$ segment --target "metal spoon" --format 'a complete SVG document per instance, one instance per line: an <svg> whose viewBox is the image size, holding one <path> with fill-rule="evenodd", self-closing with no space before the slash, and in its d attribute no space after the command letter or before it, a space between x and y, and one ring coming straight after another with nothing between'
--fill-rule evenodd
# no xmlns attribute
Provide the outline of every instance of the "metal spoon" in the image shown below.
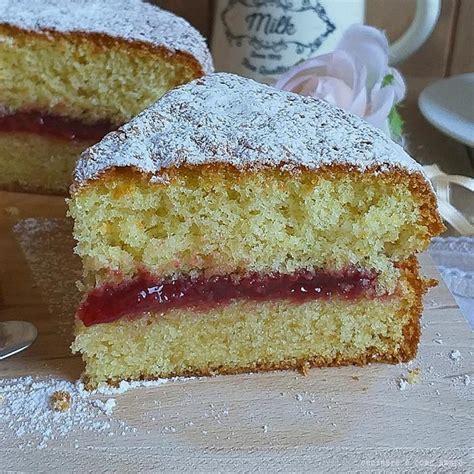
<svg viewBox="0 0 474 474"><path fill-rule="evenodd" d="M29 322L21 321L8 321L4 322L0 322L0 360L13 355L29 347L36 339L38 334L35 326Z"/></svg>

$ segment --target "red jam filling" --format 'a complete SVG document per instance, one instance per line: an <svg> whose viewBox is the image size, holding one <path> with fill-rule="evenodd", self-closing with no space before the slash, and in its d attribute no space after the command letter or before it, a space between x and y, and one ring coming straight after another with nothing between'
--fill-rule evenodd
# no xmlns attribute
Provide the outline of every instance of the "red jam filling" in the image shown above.
<svg viewBox="0 0 474 474"><path fill-rule="evenodd" d="M91 291L79 309L77 316L86 326L114 321L126 316L136 317L148 312L162 313L175 308L192 308L198 310L205 310L237 300L244 299L258 301L265 301L283 299L296 303L300 303L317 299L327 299L335 296L349 300L354 300L362 296L374 296L377 277L375 272L365 272L354 269L347 269L340 272L311 271L299 271L292 274L253 274L240 278L235 275L224 275L207 278L196 278L184 277L174 281L165 281L146 273L140 273L134 279L118 284L106 284Z"/></svg>
<svg viewBox="0 0 474 474"><path fill-rule="evenodd" d="M8 115L0 116L0 132L26 132L41 135L50 135L64 140L76 142L83 141L98 141L103 138L106 134L118 128L117 126L105 120L92 123L85 123L80 120L73 119L56 115L44 114L40 112L28 111L30 112L19 112Z"/></svg>

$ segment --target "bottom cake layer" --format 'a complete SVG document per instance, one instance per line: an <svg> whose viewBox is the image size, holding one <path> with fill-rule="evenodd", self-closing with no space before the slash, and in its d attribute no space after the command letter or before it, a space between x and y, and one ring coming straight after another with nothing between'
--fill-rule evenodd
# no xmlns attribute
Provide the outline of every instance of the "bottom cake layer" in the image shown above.
<svg viewBox="0 0 474 474"><path fill-rule="evenodd" d="M66 195L68 191L76 161L82 151L93 143L84 141L78 143L60 139L46 135L42 135L31 133L0 132L0 189L11 191L24 191Z"/></svg>
<svg viewBox="0 0 474 474"><path fill-rule="evenodd" d="M342 299L318 300L297 304L283 300L261 303L249 301L238 301L203 312L196 312L190 309L176 309L163 314L151 314L135 319L126 319L87 327L77 320L76 335L72 350L82 353L86 366L86 376L89 386L93 387L102 382L115 383L121 380L145 379L189 375L229 374L250 371L296 368L302 370L315 366L333 366L374 362L406 362L415 356L419 337L419 318L421 311L421 298L424 288L423 282L416 277L402 297L395 296L379 299L361 299L357 301L346 301Z"/></svg>

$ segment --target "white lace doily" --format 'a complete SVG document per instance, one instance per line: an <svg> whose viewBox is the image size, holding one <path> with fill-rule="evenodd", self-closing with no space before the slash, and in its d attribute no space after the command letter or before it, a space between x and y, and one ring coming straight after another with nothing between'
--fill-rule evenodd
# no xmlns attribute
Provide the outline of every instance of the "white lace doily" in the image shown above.
<svg viewBox="0 0 474 474"><path fill-rule="evenodd" d="M445 283L453 294L463 313L474 330L474 237L451 237L443 238L439 237L434 239L429 249L429 252L436 264Z"/></svg>

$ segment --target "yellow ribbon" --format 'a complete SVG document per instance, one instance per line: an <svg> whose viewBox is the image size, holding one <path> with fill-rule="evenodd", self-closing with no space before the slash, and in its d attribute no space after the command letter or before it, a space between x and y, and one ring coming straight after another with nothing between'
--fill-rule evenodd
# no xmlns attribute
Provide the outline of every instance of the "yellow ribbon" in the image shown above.
<svg viewBox="0 0 474 474"><path fill-rule="evenodd" d="M455 184L474 192L474 179L465 176L455 175L449 175L445 173L436 165L423 166L424 170L431 182L438 198L438 203L439 211L443 219L449 223L460 235L474 235L474 227L462 213L450 203L450 185Z"/></svg>

